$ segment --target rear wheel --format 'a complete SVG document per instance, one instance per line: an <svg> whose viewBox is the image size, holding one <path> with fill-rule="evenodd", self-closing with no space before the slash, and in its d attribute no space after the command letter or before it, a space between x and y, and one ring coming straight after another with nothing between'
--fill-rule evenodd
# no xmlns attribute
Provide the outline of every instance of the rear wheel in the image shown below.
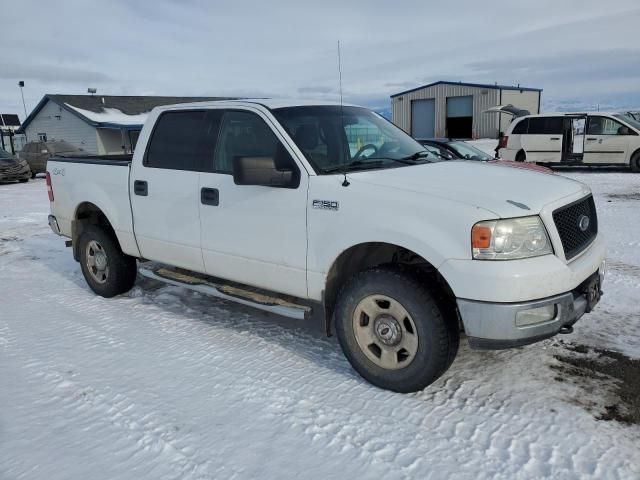
<svg viewBox="0 0 640 480"><path fill-rule="evenodd" d="M630 163L631 170L636 173L640 173L640 152L636 152L632 157Z"/></svg>
<svg viewBox="0 0 640 480"><path fill-rule="evenodd" d="M525 162L526 160L526 153L522 150L521 150L516 154L515 161L520 162Z"/></svg>
<svg viewBox="0 0 640 480"><path fill-rule="evenodd" d="M424 284L406 272L385 268L377 268L359 273L345 285L339 296L335 312L336 332L344 353L356 371L368 381L379 387L399 392L411 392L420 390L432 383L447 370L457 352L460 333L447 322L442 310Z"/></svg>
<svg viewBox="0 0 640 480"><path fill-rule="evenodd" d="M122 252L115 238L101 227L90 225L80 234L79 243L80 263L84 277L91 289L98 295L109 298L127 291L131 289L135 281L137 273L136 259Z"/></svg>

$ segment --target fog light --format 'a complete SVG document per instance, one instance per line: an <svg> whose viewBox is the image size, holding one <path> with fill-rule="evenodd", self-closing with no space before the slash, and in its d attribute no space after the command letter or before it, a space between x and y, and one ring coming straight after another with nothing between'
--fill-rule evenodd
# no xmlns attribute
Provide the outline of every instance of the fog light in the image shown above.
<svg viewBox="0 0 640 480"><path fill-rule="evenodd" d="M556 315L556 306L554 304L544 306L517 312L515 322L518 327L528 326L552 320Z"/></svg>

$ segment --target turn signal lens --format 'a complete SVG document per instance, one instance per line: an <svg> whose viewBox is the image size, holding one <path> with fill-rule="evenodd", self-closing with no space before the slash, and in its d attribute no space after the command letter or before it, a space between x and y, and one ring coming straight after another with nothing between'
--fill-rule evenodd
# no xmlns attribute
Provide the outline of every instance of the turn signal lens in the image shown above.
<svg viewBox="0 0 640 480"><path fill-rule="evenodd" d="M486 249L490 247L491 243L491 228L487 226L476 224L472 230L472 247L479 249Z"/></svg>

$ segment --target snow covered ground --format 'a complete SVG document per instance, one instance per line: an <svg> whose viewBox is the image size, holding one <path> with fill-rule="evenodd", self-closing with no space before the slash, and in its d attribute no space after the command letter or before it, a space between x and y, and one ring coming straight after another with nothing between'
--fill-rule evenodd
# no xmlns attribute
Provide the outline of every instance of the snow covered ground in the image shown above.
<svg viewBox="0 0 640 480"><path fill-rule="evenodd" d="M567 349L557 338L514 351L472 352L464 339L456 362L441 379L421 393L405 395L378 390L354 374L334 338L326 339L306 325L141 279L131 293L107 301L90 292L70 251L46 226L48 203L43 179L27 183L0 185L0 479L144 479L355 478L359 479L444 478L640 478L640 427L596 419L604 406L616 401L609 379L595 382L558 378L558 359ZM580 320L574 333L561 340L608 348L640 358L640 174L574 171L565 174L592 185L599 210L601 230L608 236L610 266L603 299L596 312Z"/></svg>

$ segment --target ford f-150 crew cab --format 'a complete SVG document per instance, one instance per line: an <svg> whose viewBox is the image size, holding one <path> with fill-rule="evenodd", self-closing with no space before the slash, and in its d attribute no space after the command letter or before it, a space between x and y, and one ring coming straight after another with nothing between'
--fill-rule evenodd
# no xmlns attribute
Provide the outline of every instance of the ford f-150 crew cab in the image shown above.
<svg viewBox="0 0 640 480"><path fill-rule="evenodd" d="M132 288L138 274L293 318L322 318L327 333L335 332L346 357L361 376L381 387L402 392L420 390L446 372L456 355L462 331L473 348L492 349L520 346L572 330L572 325L599 302L604 271L605 249L589 187L565 177L478 162L440 161L393 124L363 107L315 102L264 100L230 100L156 108L149 114L132 157L55 157L48 162L47 182L51 209L49 223L53 231L67 238L90 289L107 298Z"/></svg>

